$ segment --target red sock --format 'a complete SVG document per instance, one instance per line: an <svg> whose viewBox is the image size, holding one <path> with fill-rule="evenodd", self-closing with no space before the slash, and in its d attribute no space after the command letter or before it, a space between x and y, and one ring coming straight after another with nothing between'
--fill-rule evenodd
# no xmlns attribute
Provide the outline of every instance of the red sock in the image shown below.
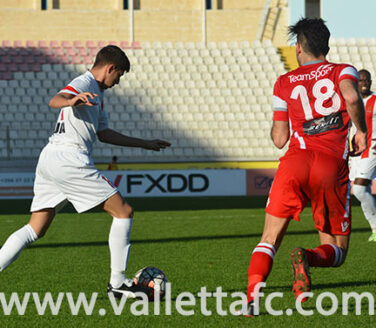
<svg viewBox="0 0 376 328"><path fill-rule="evenodd" d="M254 298L251 294L252 294L257 283L266 281L267 278L272 268L273 260L276 251L273 246L273 245L265 243L259 243L254 250L251 259L248 271L248 283L247 296L248 302Z"/></svg>
<svg viewBox="0 0 376 328"><path fill-rule="evenodd" d="M329 244L325 244L313 249L306 249L307 259L308 257L309 266L314 267L325 267L340 266L343 262L343 253L341 248L335 245Z"/></svg>

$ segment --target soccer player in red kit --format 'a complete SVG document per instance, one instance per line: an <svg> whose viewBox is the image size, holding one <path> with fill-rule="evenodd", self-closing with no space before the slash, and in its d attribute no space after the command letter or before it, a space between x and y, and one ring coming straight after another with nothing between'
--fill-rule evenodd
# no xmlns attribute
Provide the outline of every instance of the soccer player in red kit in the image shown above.
<svg viewBox="0 0 376 328"><path fill-rule="evenodd" d="M290 139L289 149L281 159L267 202L264 231L260 242L253 251L248 272L247 309L245 315L250 316L258 314L257 293L261 282L265 282L272 268L273 258L281 243L291 219L299 221L299 215L310 200L315 226L318 231L321 245L311 249L296 248L290 253L294 274L293 290L297 298L302 301L306 300L303 293L311 290L309 267L338 267L343 263L346 255L351 227L350 191L348 165L349 148L348 141L350 119L358 130L353 139L354 155L358 155L367 148L366 138L367 132L363 102L357 87L358 74L355 68L350 65L329 63L325 58L329 50L329 41L330 33L322 19L304 19L289 27L289 36L297 38L296 53L299 68L280 76L275 83L273 98L274 115L271 136L274 143L281 150Z"/></svg>

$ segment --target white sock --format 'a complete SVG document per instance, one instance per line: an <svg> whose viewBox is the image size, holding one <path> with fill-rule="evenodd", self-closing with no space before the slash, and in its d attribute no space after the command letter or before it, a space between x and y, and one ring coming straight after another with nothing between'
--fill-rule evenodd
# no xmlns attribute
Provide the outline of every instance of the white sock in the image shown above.
<svg viewBox="0 0 376 328"><path fill-rule="evenodd" d="M354 194L359 201L361 202L361 206L366 219L367 219L371 227L372 231L376 233L376 201L374 197L371 192L371 188L369 184L369 186L365 186L353 184L353 190Z"/></svg>
<svg viewBox="0 0 376 328"><path fill-rule="evenodd" d="M28 224L23 227L10 235L0 250L0 271L2 271L6 268L13 262L17 259L23 249L28 245L38 239L38 237L31 226Z"/></svg>
<svg viewBox="0 0 376 328"><path fill-rule="evenodd" d="M133 220L130 218L120 219L114 217L110 231L109 238L109 244L111 260L111 271L110 284L114 287L120 287L123 283L126 277L125 272L127 268L129 254L130 248L130 235L132 223Z"/></svg>

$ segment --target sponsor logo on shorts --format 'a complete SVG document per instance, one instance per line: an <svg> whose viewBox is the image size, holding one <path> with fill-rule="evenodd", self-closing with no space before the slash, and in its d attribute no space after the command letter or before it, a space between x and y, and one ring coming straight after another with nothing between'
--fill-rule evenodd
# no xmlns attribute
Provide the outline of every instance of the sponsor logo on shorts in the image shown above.
<svg viewBox="0 0 376 328"><path fill-rule="evenodd" d="M342 115L339 111L338 113L334 113L327 116L322 117L311 120L307 122L303 123L303 129L305 134L308 135L314 135L333 130L338 129L344 126Z"/></svg>
<svg viewBox="0 0 376 328"><path fill-rule="evenodd" d="M349 227L349 223L345 221L346 222L342 222L341 224L342 230L342 232L345 232L348 228Z"/></svg>

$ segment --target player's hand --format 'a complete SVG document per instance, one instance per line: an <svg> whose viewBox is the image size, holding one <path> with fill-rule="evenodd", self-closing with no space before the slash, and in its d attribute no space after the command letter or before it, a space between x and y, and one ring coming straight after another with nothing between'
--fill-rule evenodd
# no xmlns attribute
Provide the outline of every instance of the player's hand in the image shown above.
<svg viewBox="0 0 376 328"><path fill-rule="evenodd" d="M74 106L80 106L84 105L88 106L92 106L96 105L95 99L98 95L94 93L95 94L88 92L83 92L85 93L81 93L70 99L68 101L69 106L73 107Z"/></svg>
<svg viewBox="0 0 376 328"><path fill-rule="evenodd" d="M352 146L353 150L348 154L351 156L359 156L367 147L367 135L365 132L361 132L358 130L354 136L352 140Z"/></svg>
<svg viewBox="0 0 376 328"><path fill-rule="evenodd" d="M145 146L142 148L150 150L159 151L168 147L171 145L169 142L162 140L157 139L155 140L147 140Z"/></svg>

